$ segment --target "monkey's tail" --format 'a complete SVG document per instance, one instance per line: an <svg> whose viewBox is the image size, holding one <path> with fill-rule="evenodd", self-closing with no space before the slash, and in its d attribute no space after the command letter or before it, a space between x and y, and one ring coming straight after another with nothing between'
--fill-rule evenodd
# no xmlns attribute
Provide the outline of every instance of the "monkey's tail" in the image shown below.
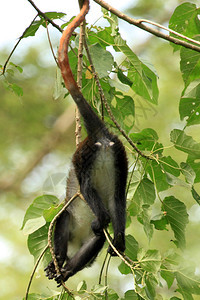
<svg viewBox="0 0 200 300"><path fill-rule="evenodd" d="M58 61L64 81L66 87L77 105L82 116L85 124L88 135L94 135L94 133L101 132L104 127L105 132L106 130L104 124L100 119L94 112L91 107L85 99L82 94L74 78L69 64L68 51L68 47L70 38L75 28L79 26L82 21L83 23L85 16L89 10L89 0L85 0L79 14L77 15L64 31L62 36L60 40L60 43L58 51Z"/></svg>
<svg viewBox="0 0 200 300"><path fill-rule="evenodd" d="M85 17L89 10L89 0L84 0L84 2L80 12L67 27L64 31L60 40L60 43L58 51L58 61L64 81L66 87L74 99L75 103L77 98L77 97L81 97L79 96L82 95L81 91L80 91L76 82L74 79L69 63L68 55L68 51L69 41L72 34L75 29L83 22Z"/></svg>

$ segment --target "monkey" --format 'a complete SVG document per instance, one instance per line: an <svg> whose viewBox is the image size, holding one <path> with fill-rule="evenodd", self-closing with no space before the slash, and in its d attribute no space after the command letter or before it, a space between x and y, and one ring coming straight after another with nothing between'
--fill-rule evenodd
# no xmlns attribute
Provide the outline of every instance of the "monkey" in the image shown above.
<svg viewBox="0 0 200 300"><path fill-rule="evenodd" d="M89 207L85 204L83 211L78 209L78 205L72 203L72 207L67 209L59 218L56 224L54 234L54 251L62 274L57 277L53 261L46 268L46 276L50 279L54 278L59 285L85 267L91 264L95 259L105 243L105 236L103 230L107 228L111 221L114 233L113 246L122 253L125 251L125 233L126 211L126 185L128 169L128 163L125 149L118 137L110 132L103 121L99 118L85 99L74 78L71 70L67 53L68 51L69 40L74 29L79 26L84 19L89 9L89 0L84 0L83 5L79 13L63 32L58 51L58 62L65 85L77 106L83 119L87 133L87 137L79 145L72 158L73 170L70 177L74 177L74 182L79 186L80 191ZM68 256L67 249L72 243L78 238L78 249L73 256ZM82 212L87 215L86 220L82 220L82 225L78 224L78 218L77 214L82 217ZM112 256L116 255L112 248L109 246L108 251ZM82 236L85 230L88 232L86 237ZM70 186L68 181L69 186L67 188L69 192Z"/></svg>

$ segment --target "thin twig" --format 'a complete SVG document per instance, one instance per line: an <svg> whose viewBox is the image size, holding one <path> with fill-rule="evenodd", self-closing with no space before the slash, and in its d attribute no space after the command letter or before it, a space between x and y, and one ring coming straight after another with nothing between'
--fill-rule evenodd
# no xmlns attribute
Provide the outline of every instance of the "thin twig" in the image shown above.
<svg viewBox="0 0 200 300"><path fill-rule="evenodd" d="M19 39L13 48L8 57L3 67L3 70L1 75L4 75L5 73L6 67L12 55L23 38L30 27L31 27L38 15L37 14L30 24L25 30L22 35L21 35Z"/></svg>
<svg viewBox="0 0 200 300"><path fill-rule="evenodd" d="M43 17L44 19L50 23L51 23L52 26L56 28L62 33L63 30L55 23L49 18L47 17L45 13L44 13L36 6L32 0L27 0L35 9L38 13L38 15Z"/></svg>
<svg viewBox="0 0 200 300"><path fill-rule="evenodd" d="M44 254L47 250L49 246L47 244L46 246L38 258L35 264L29 280L28 286L26 291L25 300L29 299L28 298L29 291L31 286L34 275L38 266L40 261L42 258Z"/></svg>
<svg viewBox="0 0 200 300"><path fill-rule="evenodd" d="M200 47L186 42L175 38L169 35L164 34L164 33L153 28L145 25L142 23L145 22L156 26L159 24L143 19L134 19L121 12L102 0L93 0L98 4L117 16L130 24L134 25L154 35L171 42L175 44L180 45L186 48L187 48L200 52ZM192 39L192 43L199 44L199 41L193 40ZM173 30L173 34L175 34L180 37L180 34ZM171 32L171 28L170 30L166 27L162 29L164 29ZM189 38L183 35L182 36L183 38L189 40ZM161 28L161 25L157 26Z"/></svg>
<svg viewBox="0 0 200 300"><path fill-rule="evenodd" d="M59 67L57 58L54 52L50 37L48 27L47 20L45 20L47 32L47 35L50 47L52 54L57 65Z"/></svg>
<svg viewBox="0 0 200 300"><path fill-rule="evenodd" d="M112 243L108 233L106 229L103 229L103 231L107 240L109 244L113 250L122 261L133 271L134 269L133 270L133 265L132 265L126 260L124 255L123 255L116 249Z"/></svg>
<svg viewBox="0 0 200 300"><path fill-rule="evenodd" d="M110 255L106 266L105 277L105 284L106 288L105 293L105 299L108 300L108 271L111 259L111 255Z"/></svg>
<svg viewBox="0 0 200 300"><path fill-rule="evenodd" d="M85 33L85 25L83 21L80 26L79 44L78 53L78 57L77 76L77 83L80 90L81 90L82 86L82 72L83 50L83 44ZM78 147L81 141L81 116L79 111L77 107L76 108L76 128L75 132L76 140L76 147Z"/></svg>
<svg viewBox="0 0 200 300"><path fill-rule="evenodd" d="M99 276L99 284L101 284L102 276L103 272L106 262L108 256L108 252L106 252L106 254L101 268Z"/></svg>
<svg viewBox="0 0 200 300"><path fill-rule="evenodd" d="M137 155L137 156L134 163L132 172L131 173L129 180L127 184L126 191L126 197L127 199L128 192L130 187L134 172L135 172L135 170L139 157L139 155Z"/></svg>

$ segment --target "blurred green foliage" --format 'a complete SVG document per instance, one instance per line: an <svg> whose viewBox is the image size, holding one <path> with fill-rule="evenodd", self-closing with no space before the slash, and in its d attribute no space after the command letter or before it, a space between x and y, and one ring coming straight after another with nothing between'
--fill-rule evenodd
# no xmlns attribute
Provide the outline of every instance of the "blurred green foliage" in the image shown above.
<svg viewBox="0 0 200 300"><path fill-rule="evenodd" d="M42 146L45 138L51 132L54 122L67 106L67 100L53 100L53 90L56 72L56 66L44 61L45 51L38 47L23 52L20 58L14 56L12 61L19 63L23 69L23 73L15 71L14 76L8 76L9 82L16 83L23 88L23 97L18 97L6 88L0 80L0 126L1 130L0 139L0 167L1 179L10 178L25 166ZM33 264L33 260L26 246L26 239L20 230L24 213L34 197L41 193L45 179L50 174L58 171L65 172L69 157L74 149L74 138L71 129L64 136L56 148L52 150L50 158L45 157L23 183L14 190L5 191L0 193L0 226L1 230L0 239L0 259L1 267L0 286L1 292L0 299L15 300L23 299ZM160 140L163 144L170 145L169 134L174 127L184 127L179 117L178 106L183 85L179 67L179 57L166 42L153 37L144 46L141 53L142 59L153 64L159 76L158 82L160 91L159 100L159 106L155 108L148 103L144 104L138 97L136 101L135 131L150 127L158 132ZM197 267L200 263L199 252L199 241L198 237L200 233L198 211L197 206L188 191L183 187L171 187L174 195L185 203L190 213L190 221L186 231L187 248L184 255L194 261ZM133 8L129 8L129 13L146 18L150 16L152 20L163 19L180 1L137 1ZM163 240L163 231L156 231L149 245L153 248L158 248L161 252L169 246L170 233L165 233ZM33 282L32 289L39 293L47 291L50 286L55 289L55 284L47 281L41 268ZM148 240L143 230L143 226L137 222L131 230L136 240L140 240L140 246L149 247ZM170 148L165 150L165 154L175 155L177 161L183 161L187 155ZM187 128L186 132L199 141L199 128L194 126ZM3 64L8 55L8 50L2 50L0 54L0 63ZM115 289L122 289L125 282L120 282L116 275ZM75 278L69 283L75 286L80 280ZM42 183L32 187L34 181ZM41 169L46 169L46 173L42 174ZM136 55L140 54L135 46ZM47 43L44 48L50 48ZM87 279L87 269L84 275ZM166 293L166 299L171 296ZM30 188L27 186L31 181Z"/></svg>

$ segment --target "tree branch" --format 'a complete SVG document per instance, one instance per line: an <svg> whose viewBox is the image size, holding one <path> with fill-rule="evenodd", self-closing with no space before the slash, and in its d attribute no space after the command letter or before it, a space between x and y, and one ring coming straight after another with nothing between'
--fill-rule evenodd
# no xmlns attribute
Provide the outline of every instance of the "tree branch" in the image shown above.
<svg viewBox="0 0 200 300"><path fill-rule="evenodd" d="M77 84L80 90L82 89L82 72L83 54L83 43L85 35L85 24L83 21L80 26L79 42L78 55L77 75ZM78 147L81 141L81 116L77 106L76 107L76 128L75 132L76 140L76 147ZM82 6L81 5L80 0L79 0L80 10Z"/></svg>
<svg viewBox="0 0 200 300"><path fill-rule="evenodd" d="M49 18L44 14L46 13L44 13L36 6L32 0L27 0L35 9L38 13L39 16L41 16L47 21L54 27L56 28L62 33L63 30L55 23Z"/></svg>
<svg viewBox="0 0 200 300"><path fill-rule="evenodd" d="M150 33L151 33L156 36L171 42L177 45L180 45L186 48L187 48L200 52L200 47L181 40L175 38L171 36L165 34L151 27L145 25L142 23L148 23L173 33L174 34L192 42L196 44L200 45L199 41L194 40L187 37L168 28L154 22L149 21L144 19L134 19L126 15L118 10L114 8L104 1L102 0L93 0L98 4L117 16L125 21Z"/></svg>

